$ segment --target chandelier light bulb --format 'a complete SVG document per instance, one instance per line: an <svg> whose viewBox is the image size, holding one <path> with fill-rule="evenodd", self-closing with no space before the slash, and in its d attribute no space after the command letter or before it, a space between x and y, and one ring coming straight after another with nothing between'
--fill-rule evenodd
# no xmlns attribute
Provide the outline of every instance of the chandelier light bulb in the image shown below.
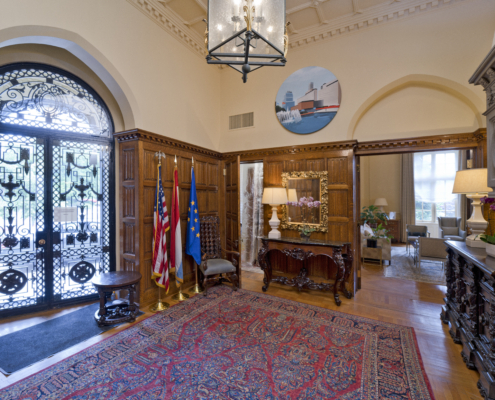
<svg viewBox="0 0 495 400"><path fill-rule="evenodd" d="M222 25L218 24L217 27L218 30L221 31L222 31L223 28Z"/></svg>
<svg viewBox="0 0 495 400"><path fill-rule="evenodd" d="M268 27L268 32L272 32L273 31L273 27L271 26Z"/></svg>

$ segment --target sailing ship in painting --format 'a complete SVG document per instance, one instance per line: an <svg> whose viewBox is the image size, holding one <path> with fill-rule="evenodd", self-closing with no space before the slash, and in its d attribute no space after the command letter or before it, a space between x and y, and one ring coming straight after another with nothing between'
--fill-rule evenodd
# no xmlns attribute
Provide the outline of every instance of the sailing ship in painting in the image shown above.
<svg viewBox="0 0 495 400"><path fill-rule="evenodd" d="M276 113L280 122L286 128L292 132L302 134L306 134L315 132L326 126L335 116L340 106L341 98L341 91L339 82L331 72L323 68L317 67L307 67L295 72L284 83L280 89L277 98L283 100L276 103ZM295 95L299 90L300 95L295 102L294 100ZM303 92L301 85L305 85L307 90ZM296 74L296 79L292 78ZM280 97L282 90L282 97Z"/></svg>

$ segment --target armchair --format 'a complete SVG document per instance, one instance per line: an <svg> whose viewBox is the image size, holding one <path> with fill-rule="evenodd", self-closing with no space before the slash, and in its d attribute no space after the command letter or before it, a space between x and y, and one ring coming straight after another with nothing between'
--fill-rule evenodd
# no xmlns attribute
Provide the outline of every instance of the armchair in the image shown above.
<svg viewBox="0 0 495 400"><path fill-rule="evenodd" d="M433 238L419 237L419 245L417 261L420 268L421 266L421 262L426 260L429 261L437 261L442 263L442 269L444 266L444 264L447 260L447 250L444 238Z"/></svg>
<svg viewBox="0 0 495 400"><path fill-rule="evenodd" d="M438 217L439 229L439 236L445 240L465 241L467 236L467 232L460 229L461 222L461 218L456 218Z"/></svg>
<svg viewBox="0 0 495 400"><path fill-rule="evenodd" d="M208 285L213 285L214 283L223 281L222 274L226 275L227 279L231 282L233 290L236 291L239 285L239 282L236 268L240 259L240 255L238 252L225 250L221 247L220 231L219 228L220 221L218 216L207 216L200 219L201 244L202 260L200 267L204 277L203 283L204 291L206 297ZM232 253L232 262L222 257Z"/></svg>
<svg viewBox="0 0 495 400"><path fill-rule="evenodd" d="M418 238L423 237L430 237L430 232L428 232L428 226L414 225L407 224L406 227L406 232L407 236L406 243L406 247L409 254L409 247L411 243L415 242Z"/></svg>

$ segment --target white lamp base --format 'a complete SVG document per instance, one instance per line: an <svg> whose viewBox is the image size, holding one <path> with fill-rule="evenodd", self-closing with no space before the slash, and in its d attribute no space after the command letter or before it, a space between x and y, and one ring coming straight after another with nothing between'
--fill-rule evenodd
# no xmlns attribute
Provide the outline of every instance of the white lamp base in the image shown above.
<svg viewBox="0 0 495 400"><path fill-rule="evenodd" d="M480 240L479 235L475 234L471 235L466 238L466 245L470 247L477 248L486 248L486 243Z"/></svg>
<svg viewBox="0 0 495 400"><path fill-rule="evenodd" d="M472 234L466 238L466 245L470 247L479 248L486 248L486 243L480 240L479 235L484 233L488 224L488 222L484 219L483 214L482 208L480 200L484 195L474 194L468 194L466 197L472 200L473 211L471 217L466 221L467 225L471 230Z"/></svg>
<svg viewBox="0 0 495 400"><path fill-rule="evenodd" d="M269 222L270 227L271 226L272 230L269 232L268 237L274 239L280 239L281 237L281 233L278 229L279 225L280 225L280 221L277 214L277 205L272 205L272 217Z"/></svg>

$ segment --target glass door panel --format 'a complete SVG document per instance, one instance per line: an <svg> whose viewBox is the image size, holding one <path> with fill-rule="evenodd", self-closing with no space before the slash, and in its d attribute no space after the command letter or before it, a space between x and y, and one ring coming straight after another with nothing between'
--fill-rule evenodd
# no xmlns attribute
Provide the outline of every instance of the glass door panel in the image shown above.
<svg viewBox="0 0 495 400"><path fill-rule="evenodd" d="M46 300L45 269L45 251L46 247L45 218L45 140L33 137L8 134L0 134L0 311L43 304Z"/></svg>
<svg viewBox="0 0 495 400"><path fill-rule="evenodd" d="M109 144L57 140L52 143L52 194L53 216L52 250L54 302L89 296L97 293L90 281L99 274L110 271L110 163L111 149Z"/></svg>

